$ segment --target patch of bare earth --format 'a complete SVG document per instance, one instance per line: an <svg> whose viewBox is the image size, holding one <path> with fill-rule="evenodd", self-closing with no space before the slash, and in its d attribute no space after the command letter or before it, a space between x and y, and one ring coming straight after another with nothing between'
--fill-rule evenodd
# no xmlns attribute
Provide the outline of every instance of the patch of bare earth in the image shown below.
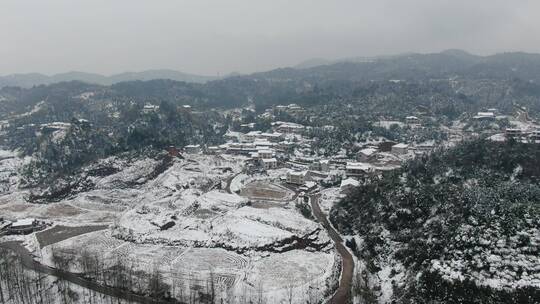
<svg viewBox="0 0 540 304"><path fill-rule="evenodd" d="M278 185L266 182L256 181L247 185L242 189L240 194L251 199L272 200L279 200L277 201L288 200L292 195L292 191Z"/></svg>
<svg viewBox="0 0 540 304"><path fill-rule="evenodd" d="M59 225L52 228L36 233L36 237L41 247L42 248L48 245L54 244L73 237L84 234L96 231L103 230L109 227L105 225L97 226L87 226L71 227Z"/></svg>

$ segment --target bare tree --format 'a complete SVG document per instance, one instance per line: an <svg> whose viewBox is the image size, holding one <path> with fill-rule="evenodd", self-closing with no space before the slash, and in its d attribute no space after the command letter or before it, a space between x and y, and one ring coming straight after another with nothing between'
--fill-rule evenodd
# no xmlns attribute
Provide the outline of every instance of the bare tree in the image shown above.
<svg viewBox="0 0 540 304"><path fill-rule="evenodd" d="M293 303L294 293L294 287L293 283L288 283L286 287L287 297L289 304L291 304Z"/></svg>

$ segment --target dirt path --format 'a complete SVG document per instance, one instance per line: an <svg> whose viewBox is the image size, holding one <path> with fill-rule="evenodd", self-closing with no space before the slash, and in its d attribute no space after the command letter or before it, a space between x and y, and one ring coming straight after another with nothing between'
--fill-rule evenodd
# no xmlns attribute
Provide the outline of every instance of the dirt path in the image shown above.
<svg viewBox="0 0 540 304"><path fill-rule="evenodd" d="M19 242L7 242L3 243L0 243L0 247L15 252L20 257L22 265L26 268L34 271L54 276L63 279L72 283L105 295L132 302L147 304L166 303L171 303L169 302L155 300L151 298L139 295L123 290L102 285L96 282L83 278L77 274L61 270L44 265L34 260L32 254Z"/></svg>
<svg viewBox="0 0 540 304"><path fill-rule="evenodd" d="M343 240L339 234L330 224L326 216L319 207L319 200L320 194L315 194L310 196L311 205L314 215L327 231L334 243L338 252L342 258L342 270L339 287L328 303L335 304L340 304L351 303L351 291L354 267L354 262L350 253L343 244Z"/></svg>

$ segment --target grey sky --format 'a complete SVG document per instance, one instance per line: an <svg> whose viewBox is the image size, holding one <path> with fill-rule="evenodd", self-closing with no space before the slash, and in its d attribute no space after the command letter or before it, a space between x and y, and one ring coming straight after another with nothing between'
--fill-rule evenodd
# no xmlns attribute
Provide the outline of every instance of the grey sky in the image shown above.
<svg viewBox="0 0 540 304"><path fill-rule="evenodd" d="M540 52L540 1L535 0L313 0L26 0L1 0L0 5L0 75L28 72L56 73L75 70L108 74L149 69L168 68L193 73L212 75L237 71L245 73L293 65L307 59L320 57L332 59L347 57L380 55L407 52L430 52L453 48L461 48L475 53L484 54L506 51Z"/></svg>

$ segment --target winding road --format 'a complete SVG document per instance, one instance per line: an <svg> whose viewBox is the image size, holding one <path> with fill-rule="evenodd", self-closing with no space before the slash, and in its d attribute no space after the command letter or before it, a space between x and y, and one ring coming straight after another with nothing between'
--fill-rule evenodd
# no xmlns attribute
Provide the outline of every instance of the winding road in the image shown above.
<svg viewBox="0 0 540 304"><path fill-rule="evenodd" d="M335 244L336 248L342 259L342 271L340 279L339 287L331 298L327 303L334 304L342 304L351 303L351 291L354 268L354 261L352 256L345 246L343 244L343 240L339 234L330 224L326 216L322 211L319 205L320 194L314 194L310 196L312 211L318 222L322 224Z"/></svg>
<svg viewBox="0 0 540 304"><path fill-rule="evenodd" d="M30 252L19 242L10 242L0 243L0 247L15 252L20 257L22 265L26 268L34 271L54 276L72 283L99 293L123 300L145 304L170 303L135 294L131 292L99 284L99 283L84 278L77 274L61 270L44 265L35 260Z"/></svg>

